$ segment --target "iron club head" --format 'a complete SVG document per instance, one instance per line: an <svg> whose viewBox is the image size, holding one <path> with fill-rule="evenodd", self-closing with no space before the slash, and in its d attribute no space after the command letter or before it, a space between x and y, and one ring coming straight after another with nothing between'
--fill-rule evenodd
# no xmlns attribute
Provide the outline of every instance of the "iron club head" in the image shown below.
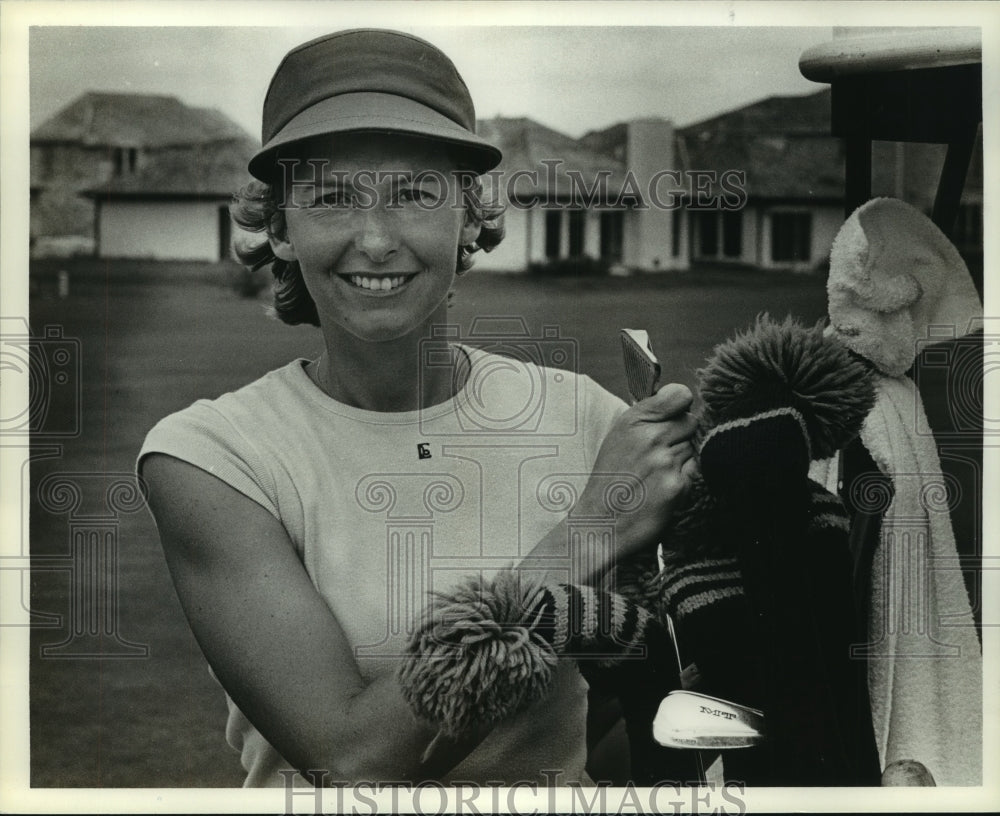
<svg viewBox="0 0 1000 816"><path fill-rule="evenodd" d="M660 705L653 723L653 736L658 743L666 747L688 749L726 749L750 747L761 743L765 737L763 713L758 710L691 691L678 690L670 692Z"/></svg>
<svg viewBox="0 0 1000 816"><path fill-rule="evenodd" d="M645 399L655 393L656 385L661 373L661 366L651 346L648 332L644 330L622 329L620 333L626 378L630 394L635 402Z"/></svg>

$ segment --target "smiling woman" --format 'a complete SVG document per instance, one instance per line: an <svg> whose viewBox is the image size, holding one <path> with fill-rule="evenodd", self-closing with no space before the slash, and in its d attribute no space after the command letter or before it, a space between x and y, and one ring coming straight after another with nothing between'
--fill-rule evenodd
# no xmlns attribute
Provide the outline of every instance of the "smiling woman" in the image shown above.
<svg viewBox="0 0 1000 816"><path fill-rule="evenodd" d="M395 675L427 601L471 575L488 575L512 564L535 579L555 574L593 581L617 559L653 542L689 483L692 461L690 391L671 385L630 409L585 376L541 365L556 354L520 339L506 347L510 357L459 340L447 325L448 293L476 250L494 247L502 235L501 208L481 204L477 176L497 166L501 153L475 134L475 111L464 83L447 56L425 41L397 32L361 29L322 37L291 51L276 72L264 105L263 146L248 165L258 181L239 193L232 211L256 241L241 248L244 260L257 268L270 264L275 278L275 312L284 322L318 324L326 347L315 360L298 359L217 400L203 400L159 422L148 434L138 460L179 601L229 704L227 740L241 755L248 786L441 779L496 784L585 781L587 686L571 658L559 662L546 698L494 725L443 735L411 712ZM642 482L644 501L619 512L612 550L596 544L572 553L566 511L583 518L607 517L608 474ZM545 488L556 480L572 482L573 505L554 507ZM566 362L564 339L546 338Z"/></svg>

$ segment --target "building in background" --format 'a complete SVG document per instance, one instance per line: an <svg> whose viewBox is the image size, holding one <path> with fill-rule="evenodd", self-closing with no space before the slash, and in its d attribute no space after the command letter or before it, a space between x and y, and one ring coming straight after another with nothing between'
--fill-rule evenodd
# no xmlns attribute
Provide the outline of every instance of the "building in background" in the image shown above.
<svg viewBox="0 0 1000 816"><path fill-rule="evenodd" d="M651 179L661 168L674 166L674 127L667 119L649 119L616 125L613 137L576 140L526 118L497 118L478 122L478 133L501 147L505 158L488 184L497 187L508 206L505 217L506 237L500 246L477 263L484 269L517 273L533 267L596 263L602 268L622 267L655 270L687 268L686 247L675 239L678 221L675 213L647 205L645 199Z"/></svg>
<svg viewBox="0 0 1000 816"><path fill-rule="evenodd" d="M178 146L158 151L141 171L133 175L113 178L103 185L85 193L95 204L94 225L96 254L101 257L217 261L231 258L232 224L228 206L234 192L251 179L245 169L255 143L247 139Z"/></svg>
<svg viewBox="0 0 1000 816"><path fill-rule="evenodd" d="M526 119L497 119L480 122L480 131L498 144L505 153L503 184L519 171L538 170L534 186L521 178L514 184L507 239L493 254L478 261L482 268L517 272L530 265L594 261L648 272L697 269L706 264L799 272L825 268L833 239L844 220L844 144L830 135L830 90L805 95L771 97L676 130L669 121L652 119L620 124L573 139ZM945 146L913 143L876 143L873 149L873 195L896 196L930 214L945 153ZM982 264L982 139L973 154L953 240L970 265ZM662 182L658 187L660 203L682 199L682 207L645 209L637 196L622 195L631 172L641 197L651 179L666 171L681 172L684 180L673 193ZM587 202L571 199L570 173L577 173L591 189L600 171L608 172L607 191ZM738 173L744 196L739 207L731 207L723 180L726 173ZM545 174L545 161L562 159L555 174ZM535 201L535 209L522 209Z"/></svg>
<svg viewBox="0 0 1000 816"><path fill-rule="evenodd" d="M614 125L575 139L526 118L495 118L478 122L479 133L502 149L504 161L486 183L508 201L505 241L476 262L481 270L516 273L531 269L576 273L618 271L664 272L695 269L706 264L803 272L825 267L833 238L844 219L844 149L841 141L830 136L830 90L803 95L771 97L677 130L667 119L649 118ZM31 139L31 234L34 255L96 254L100 256L209 261L228 258L231 232L227 206L233 192L249 180L245 164L259 143L217 110L190 107L171 96L86 93L34 130ZM930 213L944 155L943 145L876 143L873 152L873 194L897 196ZM954 240L971 264L982 263L983 163L980 139L968 175ZM733 178L738 178L742 195L733 207Z"/></svg>
<svg viewBox="0 0 1000 816"><path fill-rule="evenodd" d="M246 162L258 143L239 126L215 109L189 107L173 96L87 92L43 123L31 133L31 242L34 256L83 254L116 257L218 260L227 256L230 231L226 207L234 189L247 182Z"/></svg>
<svg viewBox="0 0 1000 816"><path fill-rule="evenodd" d="M844 157L841 141L831 138L829 90L805 96L773 97L678 130L667 120L650 119L617 124L575 140L527 119L497 119L480 122L480 133L499 144L504 153L502 184L512 204L507 213L508 235L494 254L478 261L482 269L519 271L532 264L590 261L646 272L689 270L705 263L796 271L817 269L825 263L833 238L843 221ZM585 181L576 190L593 189L600 173L606 174L607 187L587 201L573 200L570 174ZM557 173L546 173L546 162L559 160ZM533 184L525 180L524 171L533 171Z"/></svg>
<svg viewBox="0 0 1000 816"><path fill-rule="evenodd" d="M689 171L711 171L719 175L730 169L744 174L745 205L738 210L689 208L688 212L692 262L734 263L765 269L812 270L824 264L834 237L843 222L844 156L842 143L830 136L830 107L829 90L805 96L775 96L684 128L679 134L680 152Z"/></svg>
<svg viewBox="0 0 1000 816"><path fill-rule="evenodd" d="M774 96L679 130L678 148L686 168L721 172L734 167L746 172L747 205L739 212L688 210L692 262L708 261L748 265L768 269L809 270L826 266L831 243L844 219L844 141L830 136L831 120L830 88L802 96ZM946 145L876 142L872 152L872 195L898 197L930 215L946 151ZM953 241L971 264L982 263L982 197L983 181L982 142L980 137L972 158Z"/></svg>

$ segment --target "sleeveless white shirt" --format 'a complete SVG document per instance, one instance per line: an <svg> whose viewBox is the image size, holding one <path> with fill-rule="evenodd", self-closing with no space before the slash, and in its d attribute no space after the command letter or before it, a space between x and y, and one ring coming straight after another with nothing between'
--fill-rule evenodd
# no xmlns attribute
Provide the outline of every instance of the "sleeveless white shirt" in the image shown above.
<svg viewBox="0 0 1000 816"><path fill-rule="evenodd" d="M471 573L489 573L517 562L562 519L590 473L603 438L625 405L586 377L463 347L473 363L466 385L453 400L427 409L395 413L372 412L341 404L317 388L304 371L305 360L297 360L215 400L202 400L160 421L147 435L138 459L155 452L171 455L205 470L267 509L284 525L312 581L353 644L359 669L366 680L395 671L416 617L432 591L446 590ZM452 780L479 782L546 781L541 772L558 773L559 783L585 779L586 684L571 660L558 671L550 695L497 727L450 775ZM283 786L285 762L228 698L227 740L241 755L247 786Z"/></svg>

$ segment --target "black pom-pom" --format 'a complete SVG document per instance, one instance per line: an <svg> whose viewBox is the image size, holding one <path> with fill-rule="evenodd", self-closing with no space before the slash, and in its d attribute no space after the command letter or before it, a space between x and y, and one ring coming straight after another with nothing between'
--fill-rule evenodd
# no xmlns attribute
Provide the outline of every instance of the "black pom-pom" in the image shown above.
<svg viewBox="0 0 1000 816"><path fill-rule="evenodd" d="M770 408L789 405L802 415L808 429L812 458L818 460L831 456L859 433L864 419L873 406L875 397L871 373L839 340L825 333L822 322L807 328L790 317L779 323L763 313L751 327L718 345L704 367L698 373L704 408L702 427L709 428L737 418L752 416Z"/></svg>

